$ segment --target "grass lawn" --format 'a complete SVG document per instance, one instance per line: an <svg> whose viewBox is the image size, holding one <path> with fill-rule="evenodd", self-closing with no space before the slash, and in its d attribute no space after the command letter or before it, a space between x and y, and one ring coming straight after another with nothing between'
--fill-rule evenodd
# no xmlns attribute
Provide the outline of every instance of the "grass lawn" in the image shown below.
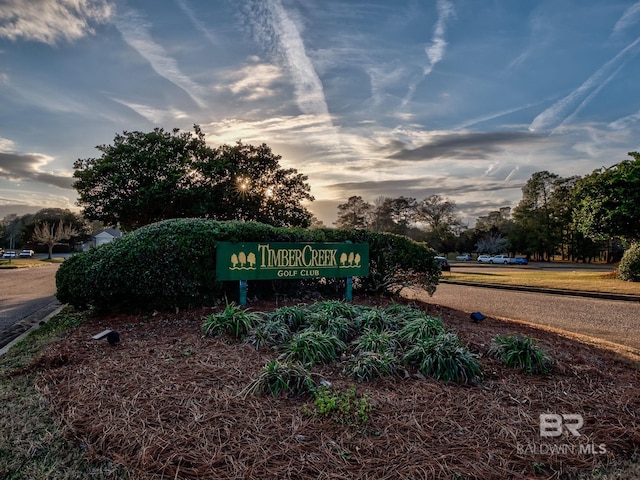
<svg viewBox="0 0 640 480"><path fill-rule="evenodd" d="M617 278L614 272L586 270L546 270L505 266L490 268L485 272L477 271L467 271L463 268L456 270L455 264L450 272L443 272L443 279L449 281L485 283L519 286L539 287L594 292L640 295L640 283L623 281Z"/></svg>

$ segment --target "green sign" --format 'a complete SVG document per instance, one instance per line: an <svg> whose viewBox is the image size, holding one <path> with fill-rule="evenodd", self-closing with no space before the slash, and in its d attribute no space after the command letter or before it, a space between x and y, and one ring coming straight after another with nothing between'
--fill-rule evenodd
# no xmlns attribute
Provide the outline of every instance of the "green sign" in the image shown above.
<svg viewBox="0 0 640 480"><path fill-rule="evenodd" d="M217 246L216 259L216 275L218 280L302 279L306 278L367 276L369 272L369 244L341 243L296 243L274 242L241 243L219 242Z"/></svg>

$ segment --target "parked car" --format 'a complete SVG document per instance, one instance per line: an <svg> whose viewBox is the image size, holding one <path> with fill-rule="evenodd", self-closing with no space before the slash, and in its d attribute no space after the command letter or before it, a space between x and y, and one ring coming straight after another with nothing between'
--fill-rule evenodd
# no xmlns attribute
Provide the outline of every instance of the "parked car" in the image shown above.
<svg viewBox="0 0 640 480"><path fill-rule="evenodd" d="M512 263L520 265L527 265L528 263L528 261L526 257L517 257L513 259L512 258L513 262Z"/></svg>
<svg viewBox="0 0 640 480"><path fill-rule="evenodd" d="M435 258L440 264L441 270L444 271L450 271L451 269L450 265L445 257L440 256L436 256Z"/></svg>
<svg viewBox="0 0 640 480"><path fill-rule="evenodd" d="M511 258L507 255L495 255L491 257L490 256L489 263L496 264L507 264L511 263Z"/></svg>
<svg viewBox="0 0 640 480"><path fill-rule="evenodd" d="M482 263L490 263L490 261L492 257L489 255L479 255L477 259L477 262Z"/></svg>
<svg viewBox="0 0 640 480"><path fill-rule="evenodd" d="M20 258L31 258L34 256L35 252L32 250L28 250L24 249L26 250L22 250L19 255Z"/></svg>
<svg viewBox="0 0 640 480"><path fill-rule="evenodd" d="M472 258L471 254L466 253L461 255L456 256L456 260L459 261L471 261L472 259Z"/></svg>
<svg viewBox="0 0 640 480"><path fill-rule="evenodd" d="M17 258L17 255L15 251L5 251L3 254L3 258L11 259L12 258Z"/></svg>

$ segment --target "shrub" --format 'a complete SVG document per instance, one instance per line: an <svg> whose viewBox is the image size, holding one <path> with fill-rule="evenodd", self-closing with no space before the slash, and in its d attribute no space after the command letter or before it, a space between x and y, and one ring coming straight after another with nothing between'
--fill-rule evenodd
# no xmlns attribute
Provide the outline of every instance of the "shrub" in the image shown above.
<svg viewBox="0 0 640 480"><path fill-rule="evenodd" d="M393 353L398 350L399 346L394 334L388 331L370 330L366 330L358 339L353 342L354 346L354 351L356 354L365 352L384 353Z"/></svg>
<svg viewBox="0 0 640 480"><path fill-rule="evenodd" d="M397 370L396 359L392 353L388 352L381 353L381 352L365 351L358 354L345 364L344 373L348 376L359 382L364 381L370 381L385 377L390 377L395 375Z"/></svg>
<svg viewBox="0 0 640 480"><path fill-rule="evenodd" d="M640 281L640 243L633 243L625 252L619 264L618 270L619 278L626 281L636 282Z"/></svg>
<svg viewBox="0 0 640 480"><path fill-rule="evenodd" d="M363 328L373 330L382 331L387 330L394 331L399 329L400 321L397 317L387 312L383 309L377 308L372 308L362 311L358 319Z"/></svg>
<svg viewBox="0 0 640 480"><path fill-rule="evenodd" d="M299 363L295 362L282 362L278 360L271 360L264 367L258 377L247 386L242 392L243 396L268 394L274 396L285 394L289 396L299 396L315 391L315 385L309 371Z"/></svg>
<svg viewBox="0 0 640 480"><path fill-rule="evenodd" d="M261 313L251 312L249 310L228 302L223 312L212 314L206 317L202 327L205 335L209 335L216 336L225 334L229 334L236 338L240 338L247 334L248 331L255 327L262 321Z"/></svg>
<svg viewBox="0 0 640 480"><path fill-rule="evenodd" d="M305 324L306 317L308 316L308 312L306 308L299 305L293 306L284 306L272 311L267 314L267 319L270 321L285 323L291 331L295 331Z"/></svg>
<svg viewBox="0 0 640 480"><path fill-rule="evenodd" d="M338 423L349 426L363 426L367 423L372 407L368 396L364 395L359 397L353 385L348 391L343 392L326 387L319 388L313 393L314 397L313 408L306 403L303 408L304 413L308 415L319 415L331 418Z"/></svg>
<svg viewBox="0 0 640 480"><path fill-rule="evenodd" d="M258 349L264 346L275 346L286 342L291 336L291 331L285 322L277 320L268 320L261 323L251 331L245 340L246 342Z"/></svg>
<svg viewBox="0 0 640 480"><path fill-rule="evenodd" d="M435 337L445 332L444 324L442 322L440 318L432 317L422 314L421 314L409 320L398 333L398 338L400 342L406 345L410 345L425 340Z"/></svg>
<svg viewBox="0 0 640 480"><path fill-rule="evenodd" d="M439 279L439 270L433 261L435 253L430 249L405 237L389 234L352 230L278 228L254 222L224 222L205 219L183 219L166 220L148 225L125 235L113 242L73 256L61 265L56 275L57 297L62 302L81 309L92 307L98 310L135 311L163 310L210 305L228 293L235 296L238 292L237 282L220 282L216 280L216 244L221 241L240 242L270 241L275 242L369 242L369 276L354 278L354 290L379 294L397 294L404 286L415 285L432 294ZM345 279L306 279L281 281L297 287L318 290L333 283L343 285ZM281 282L263 280L248 282L251 295L269 296Z"/></svg>
<svg viewBox="0 0 640 480"><path fill-rule="evenodd" d="M478 381L481 376L481 368L476 356L461 344L457 336L451 333L445 333L432 338L420 341L408 350L404 357L404 363L415 366L422 374L445 382L472 383Z"/></svg>
<svg viewBox="0 0 640 480"><path fill-rule="evenodd" d="M303 331L292 336L290 340L284 345L281 359L286 360L294 360L306 365L311 365L319 363L327 363L336 358L342 352L346 349L345 343L336 337L325 333L310 329Z"/></svg>
<svg viewBox="0 0 640 480"><path fill-rule="evenodd" d="M488 352L488 356L501 360L507 367L521 369L528 374L548 374L553 368L554 363L552 358L548 356L545 350L535 344L531 338L514 335L506 335L504 336L498 336L493 338Z"/></svg>

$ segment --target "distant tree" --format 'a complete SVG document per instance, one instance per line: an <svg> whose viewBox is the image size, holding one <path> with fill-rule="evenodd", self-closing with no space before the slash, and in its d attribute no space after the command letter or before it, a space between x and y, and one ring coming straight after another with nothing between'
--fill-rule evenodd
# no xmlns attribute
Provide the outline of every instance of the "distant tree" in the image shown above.
<svg viewBox="0 0 640 480"><path fill-rule="evenodd" d="M24 222L23 217L13 214L6 215L2 221L4 246L10 249L14 249L22 246L22 236L24 229Z"/></svg>
<svg viewBox="0 0 640 480"><path fill-rule="evenodd" d="M552 206L552 194L560 180L558 175L544 170L533 174L522 189L523 195L522 199L514 210L513 216L521 234L518 238L518 243L527 253L534 252L541 258L550 260L557 250L560 241L561 227L554 214Z"/></svg>
<svg viewBox="0 0 640 480"><path fill-rule="evenodd" d="M607 168L597 169L577 182L574 194L576 200L573 215L574 222L577 229L586 236L595 240L605 240L615 237L620 237L630 242L640 240L640 152L629 152L630 159L626 160Z"/></svg>
<svg viewBox="0 0 640 480"><path fill-rule="evenodd" d="M95 147L103 153L100 158L79 159L74 165L74 187L79 193L78 205L82 207L84 216L127 231L167 218L202 217L223 220L254 220L278 226L306 226L310 224L311 214L302 204L306 201L313 201L306 176L299 174L293 169L282 169L279 165L280 156L274 155L267 145L254 146L238 143L231 146L225 145L215 149L207 146L203 133L198 125L194 125L194 134L174 129L170 133L159 127L150 132L125 132L115 137L113 145L103 145Z"/></svg>
<svg viewBox="0 0 640 480"><path fill-rule="evenodd" d="M415 221L416 201L414 198L401 196L402 197L394 198L385 197L379 202L374 211L372 224L377 225L377 231L406 235L410 228L411 223Z"/></svg>
<svg viewBox="0 0 640 480"><path fill-rule="evenodd" d="M455 231L460 229L462 222L456 211L456 206L455 202L445 199L439 195L432 195L417 203L416 208L416 220L427 224L432 231Z"/></svg>
<svg viewBox="0 0 640 480"><path fill-rule="evenodd" d="M338 206L338 218L336 222L334 222L337 228L350 229L366 229L370 224L374 206L363 200L361 196L350 196L346 203L340 204Z"/></svg>
<svg viewBox="0 0 640 480"><path fill-rule="evenodd" d="M57 226L50 224L46 221L36 224L34 230L32 239L39 244L46 245L48 248L48 258L51 259L54 246L79 234L79 233L73 226L64 224L62 220L60 220Z"/></svg>
<svg viewBox="0 0 640 480"><path fill-rule="evenodd" d="M91 228L84 218L80 214L75 213L68 209L56 208L44 208L33 214L29 214L22 217L24 226L22 237L24 244L28 243L33 240L34 231L37 225L46 222L50 225L56 225L61 222L70 226L75 233L74 235L57 244L71 244L76 241L84 241L89 239L91 232Z"/></svg>
<svg viewBox="0 0 640 480"><path fill-rule="evenodd" d="M495 234L489 233L479 239L476 246L477 253L484 253L492 255L501 253L502 252L507 252L511 247L509 241L500 234Z"/></svg>

